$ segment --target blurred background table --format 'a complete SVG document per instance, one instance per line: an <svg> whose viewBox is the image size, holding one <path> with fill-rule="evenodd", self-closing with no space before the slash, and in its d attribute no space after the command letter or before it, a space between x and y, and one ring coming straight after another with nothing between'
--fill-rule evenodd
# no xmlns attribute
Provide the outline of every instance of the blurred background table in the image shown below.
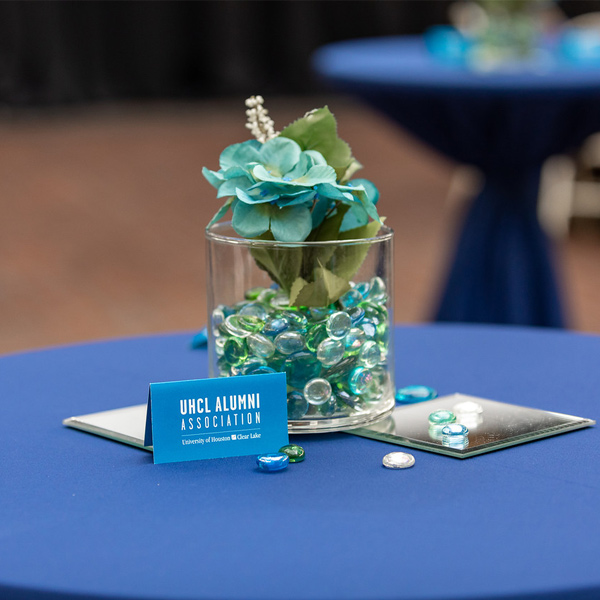
<svg viewBox="0 0 600 600"><path fill-rule="evenodd" d="M548 157L578 146L591 134L600 130L600 68L544 64L483 73L437 61L427 50L423 37L405 36L355 40L327 45L315 53L313 66L317 73L337 89L359 97L444 154L460 162L478 167L484 174L484 187L473 201L466 216L436 315L436 320L519 324L560 327L565 324L560 289L547 239L536 217L541 167Z"/></svg>
<svg viewBox="0 0 600 600"><path fill-rule="evenodd" d="M145 403L149 382L206 377L207 350L191 351L190 333L116 340L0 357L4 403L0 431L3 447L0 463L0 598L50 598L189 599L193 598L384 599L550 598L589 599L600 595L600 521L597 508L600 489L598 428L590 428L462 460L415 450L416 466L405 471L390 471L380 465L384 455L401 447L340 433L293 437L306 449L306 460L278 473L257 473L253 456L153 466L148 452L61 426L64 417ZM397 384L424 383L435 387L441 395L458 392L591 418L598 417L600 337L522 328L440 324L396 329Z"/></svg>

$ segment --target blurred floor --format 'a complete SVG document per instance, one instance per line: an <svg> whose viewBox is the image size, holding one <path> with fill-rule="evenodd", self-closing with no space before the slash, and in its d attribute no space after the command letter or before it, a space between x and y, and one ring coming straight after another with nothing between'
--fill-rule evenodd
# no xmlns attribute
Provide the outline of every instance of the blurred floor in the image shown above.
<svg viewBox="0 0 600 600"><path fill-rule="evenodd" d="M217 169L219 155L224 146L247 139L243 100L183 104L129 105L0 115L0 353L101 338L200 328L205 322L204 226L220 204L201 174L202 165ZM276 126L280 128L310 109L328 103L337 118L341 137L350 142L355 154L365 167L360 175L375 181L381 190L380 212L388 217L387 223L395 230L396 322L418 322L430 320L459 218L461 207L446 201L454 166L373 112L344 98L267 98ZM588 225L580 229L556 250L573 328L600 333L600 229Z"/></svg>

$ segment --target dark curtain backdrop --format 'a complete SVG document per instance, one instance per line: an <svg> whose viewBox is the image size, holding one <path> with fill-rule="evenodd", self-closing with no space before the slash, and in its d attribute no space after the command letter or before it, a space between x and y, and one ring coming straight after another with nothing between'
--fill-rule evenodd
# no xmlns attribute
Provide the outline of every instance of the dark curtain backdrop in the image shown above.
<svg viewBox="0 0 600 600"><path fill-rule="evenodd" d="M299 93L313 91L318 87L309 70L309 57L318 46L331 41L358 37L422 32L431 24L445 22L448 2L423 0L307 1L277 0L220 1L200 2L158 1L0 2L0 102L11 105L41 105L85 102L129 98L174 98L257 93Z"/></svg>

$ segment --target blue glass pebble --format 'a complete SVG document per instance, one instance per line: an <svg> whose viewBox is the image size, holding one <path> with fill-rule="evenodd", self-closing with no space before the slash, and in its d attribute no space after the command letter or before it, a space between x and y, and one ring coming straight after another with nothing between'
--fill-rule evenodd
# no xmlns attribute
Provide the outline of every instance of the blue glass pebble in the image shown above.
<svg viewBox="0 0 600 600"><path fill-rule="evenodd" d="M285 331L290 327L289 323L286 319L282 318L275 318L273 319L269 319L265 324L262 330L262 333L269 336L274 337L281 333Z"/></svg>
<svg viewBox="0 0 600 600"><path fill-rule="evenodd" d="M361 293L355 289L351 289L339 298L339 303L345 310L350 309L358 306L358 304L364 300L364 299Z"/></svg>
<svg viewBox="0 0 600 600"><path fill-rule="evenodd" d="M398 389L396 392L395 398L397 403L407 404L420 402L432 399L438 396L437 391L430 387L419 385L411 385Z"/></svg>
<svg viewBox="0 0 600 600"><path fill-rule="evenodd" d="M309 403L301 392L293 391L287 394L287 409L288 419L293 420L300 419L306 415L309 407Z"/></svg>
<svg viewBox="0 0 600 600"><path fill-rule="evenodd" d="M456 423L451 423L443 427L441 433L446 438L458 438L463 437L468 435L468 428L462 424Z"/></svg>
<svg viewBox="0 0 600 600"><path fill-rule="evenodd" d="M430 414L428 419L430 425L434 426L447 425L456 422L456 416L452 411L444 409L440 409L435 411Z"/></svg>
<svg viewBox="0 0 600 600"><path fill-rule="evenodd" d="M361 323L365 316L365 310L361 307L358 306L348 311L348 315L350 316L351 320L353 326L357 326Z"/></svg>
<svg viewBox="0 0 600 600"><path fill-rule="evenodd" d="M326 326L327 332L331 338L338 339L343 339L347 335L351 328L352 324L350 317L348 314L342 311L337 311L329 316Z"/></svg>
<svg viewBox="0 0 600 600"><path fill-rule="evenodd" d="M259 318L261 321L265 321L268 316L268 312L266 308L261 303L255 302L250 302L241 309L238 314L245 316L251 316Z"/></svg>
<svg viewBox="0 0 600 600"><path fill-rule="evenodd" d="M355 394L360 395L366 393L372 385L373 381L373 376L370 370L363 367L356 367L351 371L348 381L349 389Z"/></svg>
<svg viewBox="0 0 600 600"><path fill-rule="evenodd" d="M259 455L256 460L259 469L266 472L274 472L283 470L289 466L289 459L288 455L282 452L278 453L274 453Z"/></svg>

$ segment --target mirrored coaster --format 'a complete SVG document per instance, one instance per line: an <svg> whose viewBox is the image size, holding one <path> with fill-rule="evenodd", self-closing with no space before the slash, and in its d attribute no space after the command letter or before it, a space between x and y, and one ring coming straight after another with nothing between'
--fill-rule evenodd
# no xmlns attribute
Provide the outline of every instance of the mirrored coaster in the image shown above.
<svg viewBox="0 0 600 600"><path fill-rule="evenodd" d="M391 469L403 469L412 467L415 463L415 459L413 455L407 453L401 452L392 452L384 456L382 463L384 467Z"/></svg>
<svg viewBox="0 0 600 600"><path fill-rule="evenodd" d="M595 425L593 420L470 396L458 393L414 404L396 406L391 415L373 425L345 431L351 434L461 458L465 458L523 443ZM468 435L444 436L443 429L451 424L431 424L429 416L436 411L453 412L456 416L456 423L468 431Z"/></svg>

